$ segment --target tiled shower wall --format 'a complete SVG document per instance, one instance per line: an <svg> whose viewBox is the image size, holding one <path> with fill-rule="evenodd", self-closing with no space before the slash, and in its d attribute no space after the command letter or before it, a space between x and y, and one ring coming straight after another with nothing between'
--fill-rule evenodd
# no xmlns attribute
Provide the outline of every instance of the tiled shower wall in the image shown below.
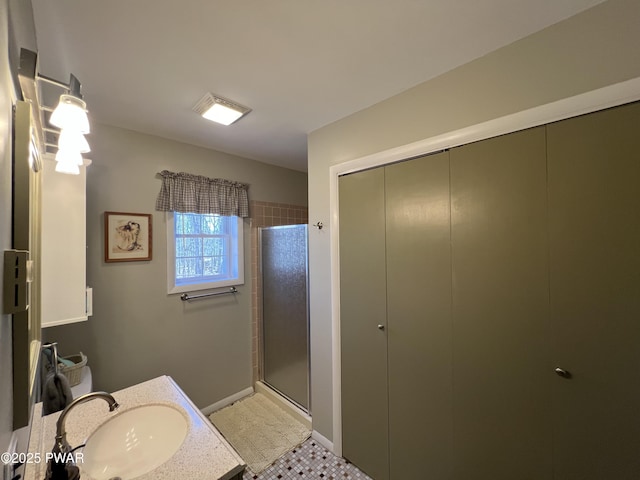
<svg viewBox="0 0 640 480"><path fill-rule="evenodd" d="M262 290L260 264L259 259L258 228L272 226L303 224L308 224L308 208L304 206L256 201L250 201L251 248L252 294L252 351L253 383L260 379L260 373L259 369L261 350L262 300Z"/></svg>

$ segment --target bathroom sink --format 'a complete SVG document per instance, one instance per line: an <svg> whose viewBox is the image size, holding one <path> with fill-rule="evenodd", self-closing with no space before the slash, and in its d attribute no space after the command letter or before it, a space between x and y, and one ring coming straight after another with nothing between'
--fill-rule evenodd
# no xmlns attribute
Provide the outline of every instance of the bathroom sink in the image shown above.
<svg viewBox="0 0 640 480"><path fill-rule="evenodd" d="M153 470L171 458L184 442L188 429L188 419L179 409L170 406L153 404L135 407L111 418L97 428L89 437L83 451L83 461L78 463L83 471L97 480L106 480L119 477L126 479L137 477Z"/></svg>

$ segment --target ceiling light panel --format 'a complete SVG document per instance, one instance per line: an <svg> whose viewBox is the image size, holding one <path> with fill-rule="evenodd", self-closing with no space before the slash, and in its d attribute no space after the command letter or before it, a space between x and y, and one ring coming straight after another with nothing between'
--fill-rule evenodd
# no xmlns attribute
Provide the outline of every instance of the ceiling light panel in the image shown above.
<svg viewBox="0 0 640 480"><path fill-rule="evenodd" d="M230 125L250 112L251 109L232 101L219 96L208 93L193 107L193 110L207 119L225 125Z"/></svg>

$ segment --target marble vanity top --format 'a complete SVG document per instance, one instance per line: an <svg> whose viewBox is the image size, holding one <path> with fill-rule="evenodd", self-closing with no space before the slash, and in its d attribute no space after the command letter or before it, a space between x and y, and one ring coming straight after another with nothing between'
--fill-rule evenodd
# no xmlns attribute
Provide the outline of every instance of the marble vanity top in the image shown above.
<svg viewBox="0 0 640 480"><path fill-rule="evenodd" d="M147 404L162 404L180 408L188 415L188 433L181 447L171 459L154 470L136 478L140 480L174 480L180 478L212 480L227 480L233 478L244 470L245 463L211 423L195 406L170 377L162 376L113 393L112 394L120 406L117 411L110 413L104 401L99 399L78 405L70 412L66 419L67 438L72 448L84 444L91 433L101 424L113 416L132 408ZM29 448L30 453L40 452L42 458L51 450L54 444L56 425L60 412L41 417L42 404L37 404L34 409ZM47 465L43 462L27 463L25 471L25 480L42 480L45 476ZM82 470L82 463L77 463L81 470L81 479L88 480L92 478Z"/></svg>

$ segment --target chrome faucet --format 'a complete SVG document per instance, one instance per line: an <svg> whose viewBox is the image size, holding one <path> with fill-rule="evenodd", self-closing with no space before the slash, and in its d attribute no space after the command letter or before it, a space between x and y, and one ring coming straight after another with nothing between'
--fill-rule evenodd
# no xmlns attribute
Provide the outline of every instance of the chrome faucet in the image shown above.
<svg viewBox="0 0 640 480"><path fill-rule="evenodd" d="M56 423L56 445L54 448L54 452L56 449L61 453L68 453L70 449L69 445L66 439L66 433L65 424L66 418L72 409L76 406L96 398L100 398L106 401L109 405L109 411L112 412L119 407L119 405L112 395L106 392L92 392L79 397L70 403L62 412Z"/></svg>
<svg viewBox="0 0 640 480"><path fill-rule="evenodd" d="M52 459L49 463L46 479L69 479L73 477L69 473L68 464L64 461L60 463L60 459L68 456L67 454L71 453L71 448L66 438L65 422L68 415L73 408L78 405L97 398L101 398L108 403L110 412L112 412L120 406L112 395L106 392L92 392L79 397L73 401L63 410L58 419L56 425L56 431L55 444L52 451ZM72 467L77 470L77 467Z"/></svg>

